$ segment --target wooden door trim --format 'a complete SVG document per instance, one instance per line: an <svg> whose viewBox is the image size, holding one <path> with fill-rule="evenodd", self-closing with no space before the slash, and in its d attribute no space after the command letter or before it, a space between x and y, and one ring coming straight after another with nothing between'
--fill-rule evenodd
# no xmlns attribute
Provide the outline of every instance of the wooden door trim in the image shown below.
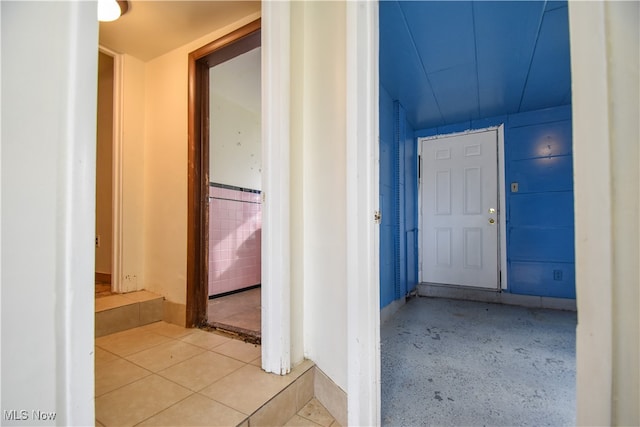
<svg viewBox="0 0 640 427"><path fill-rule="evenodd" d="M209 216L207 200L208 196L209 164L209 125L208 121L209 109L208 96L203 95L209 93L209 65L207 61L208 56L260 30L262 21L258 19L189 53L188 88L188 213L187 236L187 278L186 301L186 327L198 326L206 322L208 285L206 281L208 277L208 232L207 234Z"/></svg>

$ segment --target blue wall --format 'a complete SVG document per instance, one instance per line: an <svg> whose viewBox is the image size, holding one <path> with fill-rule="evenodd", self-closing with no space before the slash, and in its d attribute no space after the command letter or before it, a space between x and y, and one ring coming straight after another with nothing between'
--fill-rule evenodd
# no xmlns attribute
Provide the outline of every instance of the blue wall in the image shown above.
<svg viewBox="0 0 640 427"><path fill-rule="evenodd" d="M519 294L568 298L575 298L573 179L572 158L571 106L553 108L466 122L435 128L416 131L415 138L489 127L505 123L505 154L506 208L508 292ZM514 182L518 182L519 192L512 192L509 185Z"/></svg>
<svg viewBox="0 0 640 427"><path fill-rule="evenodd" d="M418 224L417 209L417 146L415 142L414 131L407 119L404 109L397 101L393 101L385 89L380 87L380 206L382 213L382 222L380 228L380 292L381 308L402 297L415 288L418 278L418 265L417 228Z"/></svg>

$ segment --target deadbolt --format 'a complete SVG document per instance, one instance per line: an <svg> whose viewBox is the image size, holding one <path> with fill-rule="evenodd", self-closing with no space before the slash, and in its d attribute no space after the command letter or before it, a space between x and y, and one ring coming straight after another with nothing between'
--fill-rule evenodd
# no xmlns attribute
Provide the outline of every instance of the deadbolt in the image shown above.
<svg viewBox="0 0 640 427"><path fill-rule="evenodd" d="M489 208L488 212L491 214L493 214L497 211L493 208Z"/></svg>

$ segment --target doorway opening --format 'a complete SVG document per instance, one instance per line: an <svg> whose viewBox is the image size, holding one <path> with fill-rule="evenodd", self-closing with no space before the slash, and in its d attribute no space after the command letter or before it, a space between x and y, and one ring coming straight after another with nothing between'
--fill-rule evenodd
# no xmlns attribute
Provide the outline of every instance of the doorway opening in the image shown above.
<svg viewBox="0 0 640 427"><path fill-rule="evenodd" d="M260 21L257 20L189 54L189 145L187 321L187 326L207 326L232 332L259 344L260 340L261 303L260 299L261 273L261 180Z"/></svg>
<svg viewBox="0 0 640 427"><path fill-rule="evenodd" d="M100 50L98 60L98 91L96 149L96 203L95 210L96 214L95 235L95 298L112 295L113 257L113 182L114 98L115 64L114 57Z"/></svg>

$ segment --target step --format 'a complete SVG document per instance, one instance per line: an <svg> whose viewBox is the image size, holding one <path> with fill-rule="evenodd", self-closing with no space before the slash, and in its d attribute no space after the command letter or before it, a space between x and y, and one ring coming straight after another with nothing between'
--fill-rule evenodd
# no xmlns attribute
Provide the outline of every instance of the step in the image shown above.
<svg viewBox="0 0 640 427"><path fill-rule="evenodd" d="M145 290L121 294L117 294L101 297L95 299L95 337L98 337L118 332L159 321L163 319L163 297Z"/></svg>

